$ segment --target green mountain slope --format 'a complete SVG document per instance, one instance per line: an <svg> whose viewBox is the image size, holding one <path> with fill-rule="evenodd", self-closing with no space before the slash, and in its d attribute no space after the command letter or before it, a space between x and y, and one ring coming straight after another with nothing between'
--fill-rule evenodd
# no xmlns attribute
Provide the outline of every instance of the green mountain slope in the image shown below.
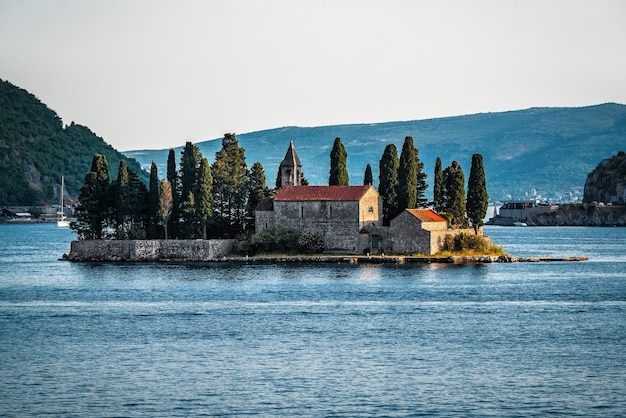
<svg viewBox="0 0 626 418"><path fill-rule="evenodd" d="M491 199L523 198L534 189L543 196L568 195L575 188L582 194L587 175L601 159L626 149L626 105L610 103L580 108L534 108L525 110L412 121L303 128L299 127L286 127L237 135L240 145L245 148L248 167L258 160L264 165L269 185L273 186L278 166L292 139L303 165L303 171L310 184L327 184L329 172L329 154L335 137L340 137L348 153L347 163L351 184L361 184L366 164L371 164L376 184L378 180L378 164L386 145L393 142L400 150L405 136L412 136L428 176L429 189L427 195L432 193L432 182L435 160L439 155L445 167L455 160L459 161L468 177L472 153L483 154L489 194ZM158 164L160 173L165 173L168 150L125 151L126 155L134 157L146 167L154 160ZM212 161L222 142L217 139L197 143L203 154Z"/></svg>
<svg viewBox="0 0 626 418"><path fill-rule="evenodd" d="M93 154L99 153L107 157L110 171L115 177L120 159L126 159L129 166L136 171L144 182L148 182L148 174L142 170L138 162L121 154L84 126L72 123L64 128L58 115L30 93L6 81L0 80L0 179L0 206L31 205L57 202L60 188L61 176L65 176L65 185L70 196L76 198L83 183L85 175L90 169Z"/></svg>

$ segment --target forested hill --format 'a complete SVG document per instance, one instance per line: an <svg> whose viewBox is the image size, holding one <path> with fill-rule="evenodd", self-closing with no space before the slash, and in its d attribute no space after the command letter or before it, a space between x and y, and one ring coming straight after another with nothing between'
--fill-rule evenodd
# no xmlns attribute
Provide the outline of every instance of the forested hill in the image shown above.
<svg viewBox="0 0 626 418"><path fill-rule="evenodd" d="M109 165L109 169L115 179L120 160L125 159L127 163L140 177L146 183L149 175L142 170L138 162L125 156L117 151L86 127L72 123L64 128L60 117L32 94L4 80L0 80L0 173L2 177L0 184L0 206L26 206L56 202L60 188L61 176L65 176L65 185L70 196L76 198L90 168L93 155L97 153L106 155Z"/></svg>
<svg viewBox="0 0 626 418"><path fill-rule="evenodd" d="M580 108L535 108L524 110L413 121L304 128L288 127L237 135L240 145L246 149L246 158L249 166L255 161L260 161L265 168L269 185L273 185L278 167L292 139L302 163L304 174L311 184L327 185L329 172L329 156L335 137L340 137L348 154L347 163L351 185L362 184L366 164L371 164L376 186L378 181L378 164L387 143L394 143L400 151L405 137L412 136L428 178L427 196L431 195L435 160L439 155L445 168L455 159L462 165L467 181L473 152L483 154L489 194L492 199L523 198L534 189L543 195L552 197L559 192L567 193L576 187L582 193L587 175L605 157L626 149L626 105L610 103ZM159 173L164 173L168 150L126 151L144 165L156 161L159 166ZM203 154L211 159L221 146L219 139L197 143Z"/></svg>

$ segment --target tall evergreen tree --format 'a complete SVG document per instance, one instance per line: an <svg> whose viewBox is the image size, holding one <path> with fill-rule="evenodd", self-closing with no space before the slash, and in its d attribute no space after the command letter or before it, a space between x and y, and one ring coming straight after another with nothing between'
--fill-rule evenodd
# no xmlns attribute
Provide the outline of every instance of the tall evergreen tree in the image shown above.
<svg viewBox="0 0 626 418"><path fill-rule="evenodd" d="M129 207L130 223L127 228L127 234L129 239L145 239L148 222L148 189L133 170L127 167L129 183Z"/></svg>
<svg viewBox="0 0 626 418"><path fill-rule="evenodd" d="M349 179L347 169L347 153L339 137L334 140L334 144L330 154L330 166L329 185L343 185L341 186L349 185Z"/></svg>
<svg viewBox="0 0 626 418"><path fill-rule="evenodd" d="M479 233L479 228L483 226L488 206L488 196L483 162L483 158L481 154L473 154L472 159L469 179L468 182L467 209L467 215L476 233Z"/></svg>
<svg viewBox="0 0 626 418"><path fill-rule="evenodd" d="M383 225L389 225L390 220L394 218L399 213L398 208L398 199L397 195L398 181L398 171L399 163L397 149L394 144L388 144L385 149L379 164L379 193L382 198L383 204Z"/></svg>
<svg viewBox="0 0 626 418"><path fill-rule="evenodd" d="M175 153L174 149L170 149L169 151L167 163L167 179L170 184L172 200L172 206L171 213L169 217L169 221L170 225L168 239L170 235L175 238L179 236L180 210L181 203L179 181L176 163Z"/></svg>
<svg viewBox="0 0 626 418"><path fill-rule="evenodd" d="M426 207L428 204L428 200L425 195L428 185L426 181L427 175L424 171L424 163L420 161L419 156L419 150L416 150L417 156L417 207Z"/></svg>
<svg viewBox="0 0 626 418"><path fill-rule="evenodd" d="M440 212L444 210L444 193L443 172L442 165L440 157L437 157L434 170L434 175L433 198L433 204L435 211Z"/></svg>
<svg viewBox="0 0 626 418"><path fill-rule="evenodd" d="M208 161L206 158L202 158L199 169L199 173L196 204L197 208L197 214L201 231L201 235L202 239L207 239L207 225L212 215L213 193L212 194L213 183L213 179Z"/></svg>
<svg viewBox="0 0 626 418"><path fill-rule="evenodd" d="M86 175L83 187L81 189L79 199L80 203L77 209L77 221L71 224L73 230L75 230L81 239L102 239L109 220L111 212L110 191L110 181L108 171L108 163L105 155L95 154L93 158L90 172Z"/></svg>
<svg viewBox="0 0 626 418"><path fill-rule="evenodd" d="M187 239L191 239L196 237L195 232L196 234L197 221L198 219L196 213L196 206L194 193L191 190L183 202L181 209L181 221L180 228L181 236Z"/></svg>
<svg viewBox="0 0 626 418"><path fill-rule="evenodd" d="M247 190L246 185L248 172L245 157L245 149L239 146L234 133L227 133L222 140L222 149L216 153L215 161L211 167L213 176L214 185L213 189L214 199L214 221L220 235L234 236L243 230L246 209L245 204L247 200Z"/></svg>
<svg viewBox="0 0 626 418"><path fill-rule="evenodd" d="M147 235L149 239L156 239L160 234L158 230L161 216L160 215L160 199L159 195L160 189L158 175L158 171L156 163L152 161L150 174L149 189L147 207Z"/></svg>
<svg viewBox="0 0 626 418"><path fill-rule="evenodd" d="M265 197L269 196L269 191L266 183L266 179L264 169L260 162L255 162L252 167L249 174L248 183L249 190L248 195L246 228L250 230L254 231L255 227L255 209L257 206Z"/></svg>
<svg viewBox="0 0 626 418"><path fill-rule="evenodd" d="M364 180L363 184L366 185L373 185L373 179L372 170L370 164L367 164L364 175Z"/></svg>
<svg viewBox="0 0 626 418"><path fill-rule="evenodd" d="M118 169L117 179L112 184L113 212L113 225L116 231L116 237L119 239L126 239L126 224L129 218L129 207L130 203L129 188L129 183L128 172L125 160L121 160Z"/></svg>
<svg viewBox="0 0 626 418"><path fill-rule="evenodd" d="M169 220L172 212L173 204L171 183L167 179L162 179L160 183L160 215L163 222L164 228L164 239L168 240L169 234L168 228L169 226Z"/></svg>
<svg viewBox="0 0 626 418"><path fill-rule="evenodd" d="M465 216L466 212L466 201L464 183L465 183L463 170L457 161L453 161L451 165L444 170L445 192L445 211L450 217L450 221L454 226L467 227L467 220Z"/></svg>
<svg viewBox="0 0 626 418"><path fill-rule="evenodd" d="M398 213L406 209L412 209L417 207L417 177L418 173L417 168L418 161L417 156L417 151L414 146L412 137L408 136L405 139L399 161L398 176Z"/></svg>
<svg viewBox="0 0 626 418"><path fill-rule="evenodd" d="M185 198L188 196L188 193L194 191L197 186L200 163L202 156L199 147L190 142L186 142L185 146L181 153L181 158L179 172L180 170L181 190L181 196Z"/></svg>

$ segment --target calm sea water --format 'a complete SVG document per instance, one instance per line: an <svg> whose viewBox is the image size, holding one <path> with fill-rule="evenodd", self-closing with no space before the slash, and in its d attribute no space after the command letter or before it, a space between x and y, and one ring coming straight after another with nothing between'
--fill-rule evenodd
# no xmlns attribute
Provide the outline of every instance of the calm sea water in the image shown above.
<svg viewBox="0 0 626 418"><path fill-rule="evenodd" d="M513 255L590 256L590 261L579 263L530 263L477 265L363 266L341 265L266 265L74 264L57 260L69 247L73 234L54 225L0 225L0 416L310 416L314 417L401 416L626 416L626 228L486 228L486 233Z"/></svg>

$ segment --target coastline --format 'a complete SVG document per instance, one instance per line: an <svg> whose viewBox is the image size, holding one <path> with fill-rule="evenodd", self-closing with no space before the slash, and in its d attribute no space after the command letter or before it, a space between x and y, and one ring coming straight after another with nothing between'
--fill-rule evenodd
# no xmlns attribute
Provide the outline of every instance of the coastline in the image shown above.
<svg viewBox="0 0 626 418"><path fill-rule="evenodd" d="M99 240L85 240L83 241L72 241L69 254L63 254L61 260L76 262L92 262L107 263L124 262L192 263L275 264L309 264L314 263L337 264L392 264L396 265L413 264L470 264L562 261L560 262L587 261L588 257L517 257L506 254L500 255L449 255L445 256L377 255L333 254L309 255L280 255L234 256L235 240Z"/></svg>

